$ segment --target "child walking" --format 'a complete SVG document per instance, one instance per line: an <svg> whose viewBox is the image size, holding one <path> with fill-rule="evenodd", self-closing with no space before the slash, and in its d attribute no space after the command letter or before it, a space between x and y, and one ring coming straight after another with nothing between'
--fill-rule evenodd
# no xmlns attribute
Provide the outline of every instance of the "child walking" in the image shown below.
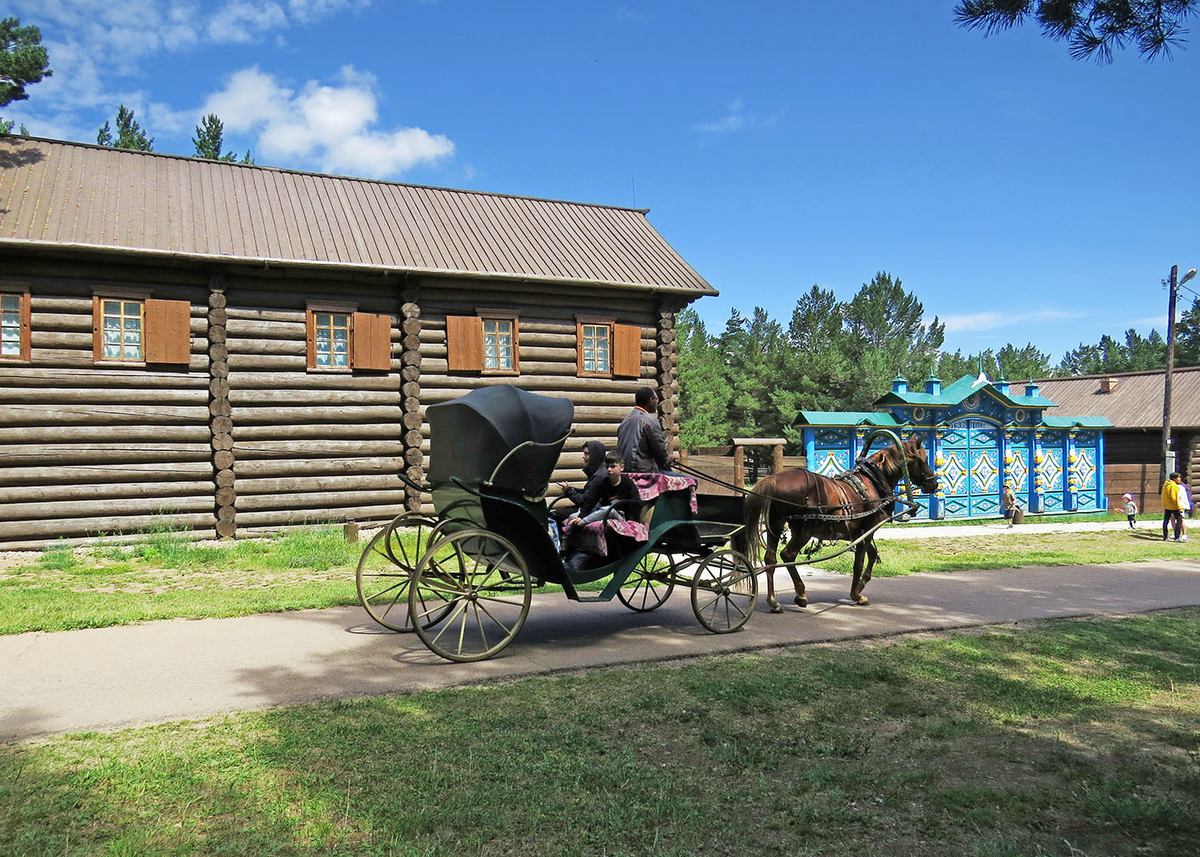
<svg viewBox="0 0 1200 857"><path fill-rule="evenodd" d="M1135 520L1139 510L1133 495L1129 493L1124 493L1121 498L1125 501L1124 513L1126 513L1130 529L1135 529Z"/></svg>

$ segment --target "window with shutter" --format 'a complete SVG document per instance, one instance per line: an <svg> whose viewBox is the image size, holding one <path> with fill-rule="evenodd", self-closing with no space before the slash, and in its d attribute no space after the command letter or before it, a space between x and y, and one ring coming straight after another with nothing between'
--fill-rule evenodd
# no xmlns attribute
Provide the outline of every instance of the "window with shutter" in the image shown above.
<svg viewBox="0 0 1200 857"><path fill-rule="evenodd" d="M519 323L516 311L502 309L498 310L480 309L477 316L447 316L447 356L448 370L454 372L479 372L484 374L519 375Z"/></svg>
<svg viewBox="0 0 1200 857"><path fill-rule="evenodd" d="M28 291L14 292L0 291L0 361L30 361L30 300Z"/></svg>
<svg viewBox="0 0 1200 857"><path fill-rule="evenodd" d="M96 294L93 300L93 333L94 359L98 362L145 363L144 314L145 297Z"/></svg>
<svg viewBox="0 0 1200 857"><path fill-rule="evenodd" d="M351 316L351 367L358 370L387 371L391 369L391 316L385 315L356 312Z"/></svg>

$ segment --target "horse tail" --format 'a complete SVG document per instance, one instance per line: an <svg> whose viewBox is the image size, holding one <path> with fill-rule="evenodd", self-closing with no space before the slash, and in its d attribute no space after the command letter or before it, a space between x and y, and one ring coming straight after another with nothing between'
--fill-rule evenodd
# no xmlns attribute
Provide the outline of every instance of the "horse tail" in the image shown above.
<svg viewBox="0 0 1200 857"><path fill-rule="evenodd" d="M753 566L757 567L759 563L759 549L760 541L758 534L764 515L769 523L769 512L773 496L774 475L761 479L745 497L743 519L744 526L733 538L733 547L747 557Z"/></svg>

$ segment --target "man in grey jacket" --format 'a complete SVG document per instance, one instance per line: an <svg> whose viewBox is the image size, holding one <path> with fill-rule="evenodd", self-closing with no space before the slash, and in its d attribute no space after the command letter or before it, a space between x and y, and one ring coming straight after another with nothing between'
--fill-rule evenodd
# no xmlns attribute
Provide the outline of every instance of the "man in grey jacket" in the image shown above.
<svg viewBox="0 0 1200 857"><path fill-rule="evenodd" d="M625 471L636 473L655 473L669 470L672 457L668 447L663 429L657 415L658 399L656 391L650 387L640 387L635 394L635 407L624 419L618 429L618 452L622 459Z"/></svg>

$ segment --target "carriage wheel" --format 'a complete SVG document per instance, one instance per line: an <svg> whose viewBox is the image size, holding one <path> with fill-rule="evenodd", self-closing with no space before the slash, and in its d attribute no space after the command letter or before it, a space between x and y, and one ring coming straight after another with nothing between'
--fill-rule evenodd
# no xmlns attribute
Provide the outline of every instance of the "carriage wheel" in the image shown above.
<svg viewBox="0 0 1200 857"><path fill-rule="evenodd" d="M396 632L408 632L413 630L409 617L408 601L409 585L421 558L434 538L439 524L436 519L414 513L405 513L396 518L373 536L364 550L357 567L356 583L359 599L370 616L379 624ZM428 611L428 622L436 623L448 610L448 605L442 604L446 609L439 615L437 611Z"/></svg>
<svg viewBox="0 0 1200 857"><path fill-rule="evenodd" d="M512 641L526 620L532 596L532 579L525 561L510 541L485 530L469 529L454 533L435 542L426 553L417 569L409 593L409 612L418 619L415 630L430 651L448 660L460 662L478 661L494 656ZM449 607L448 615L435 627L423 621L428 606L443 603Z"/></svg>
<svg viewBox="0 0 1200 857"><path fill-rule="evenodd" d="M661 606L671 594L675 585L676 568L674 560L669 554L652 551L640 560L630 573L625 584L617 592L617 596L621 603L635 612L649 612Z"/></svg>
<svg viewBox="0 0 1200 857"><path fill-rule="evenodd" d="M742 554L732 550L721 550L704 559L698 566L692 583L691 600L694 613L701 624L712 633L729 633L740 629L748 621L754 610L758 594L758 584L756 571Z"/></svg>

